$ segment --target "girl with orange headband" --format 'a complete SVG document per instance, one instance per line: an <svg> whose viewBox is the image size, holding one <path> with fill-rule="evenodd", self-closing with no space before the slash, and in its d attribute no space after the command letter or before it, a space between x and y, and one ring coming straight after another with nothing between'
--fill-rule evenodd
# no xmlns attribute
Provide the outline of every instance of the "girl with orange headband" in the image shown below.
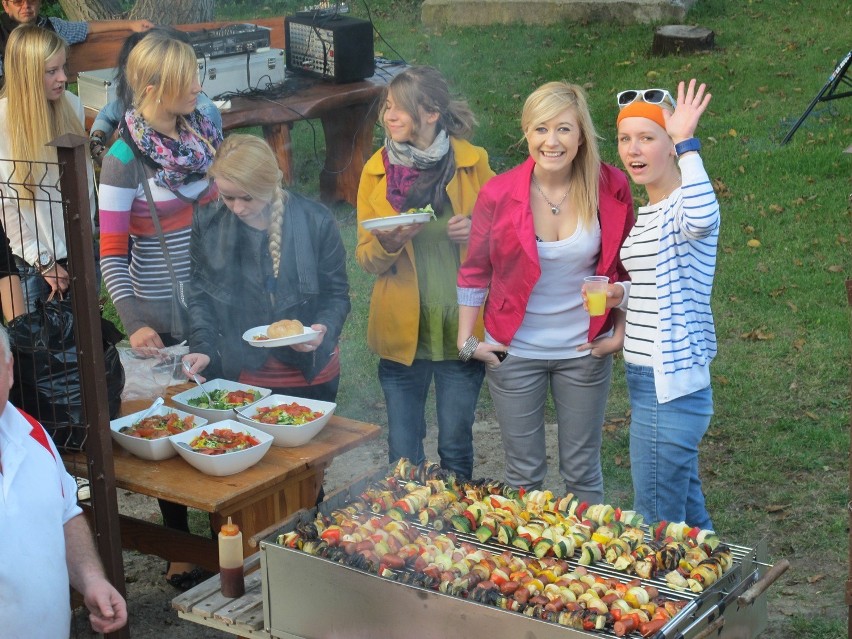
<svg viewBox="0 0 852 639"><path fill-rule="evenodd" d="M693 133L712 96L694 80L679 83L676 102L665 89L619 92L618 149L624 167L634 182L645 187L649 203L639 208L636 222L621 249L621 258L630 275L624 350L627 383L631 401L630 452L634 492L634 508L648 520L684 521L693 526L712 529L699 476L698 447L712 417L713 407L709 367L717 349L710 299L714 275L720 219L718 202L700 155L701 145ZM611 304L623 304L621 287L611 287Z"/></svg>

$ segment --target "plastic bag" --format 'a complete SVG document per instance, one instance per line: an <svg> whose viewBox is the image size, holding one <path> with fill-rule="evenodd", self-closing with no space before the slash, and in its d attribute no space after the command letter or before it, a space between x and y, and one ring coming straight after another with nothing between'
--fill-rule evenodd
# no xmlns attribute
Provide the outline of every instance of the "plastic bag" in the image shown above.
<svg viewBox="0 0 852 639"><path fill-rule="evenodd" d="M82 412L82 393L77 349L74 337L74 319L71 301L66 299L38 303L37 310L18 317L8 324L8 330L13 354L15 383L10 392L10 401L41 422L60 450L83 450L87 429ZM101 318L108 405L110 419L117 417L121 406L121 395L125 381L125 374L116 345L122 338L121 332L108 320Z"/></svg>
<svg viewBox="0 0 852 639"><path fill-rule="evenodd" d="M132 349L128 342L123 342L117 346L126 377L122 399L126 401L133 400L152 400L160 395L165 396L167 386L186 383L187 379L181 370L181 357L189 352L189 348L183 343L162 349L148 348Z"/></svg>

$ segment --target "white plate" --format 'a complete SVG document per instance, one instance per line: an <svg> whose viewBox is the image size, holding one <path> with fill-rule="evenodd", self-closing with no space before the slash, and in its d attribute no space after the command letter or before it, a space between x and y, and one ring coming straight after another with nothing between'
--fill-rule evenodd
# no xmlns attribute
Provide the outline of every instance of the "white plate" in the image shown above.
<svg viewBox="0 0 852 639"><path fill-rule="evenodd" d="M260 340L253 339L259 335L266 335L268 325L251 328L243 334L242 338L252 346L266 348L277 347L303 343L311 340L316 335L320 333L308 327L303 327L303 334L274 339Z"/></svg>
<svg viewBox="0 0 852 639"><path fill-rule="evenodd" d="M400 226L418 223L424 223L429 222L432 217L432 213L425 212L421 213L402 214L394 216L383 217L365 220L360 223L365 230L374 230L376 229L385 230Z"/></svg>

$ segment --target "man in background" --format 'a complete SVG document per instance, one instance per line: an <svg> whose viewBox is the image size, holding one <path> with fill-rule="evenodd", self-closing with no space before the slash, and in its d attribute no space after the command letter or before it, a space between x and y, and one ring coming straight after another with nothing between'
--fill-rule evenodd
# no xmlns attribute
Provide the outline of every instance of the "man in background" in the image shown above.
<svg viewBox="0 0 852 639"><path fill-rule="evenodd" d="M154 26L149 20L118 20L83 22L71 22L55 17L45 17L39 15L42 0L1 0L5 13L0 14L0 75L3 75L3 58L9 34L13 29L22 24L32 24L55 32L67 41L69 45L83 42L89 34L115 30L128 30L136 32L146 31Z"/></svg>
<svg viewBox="0 0 852 639"><path fill-rule="evenodd" d="M89 525L78 504L76 482L67 472L55 446L43 426L8 402L8 393L13 381L13 365L7 331L0 325L0 531L0 636L11 639L28 639L36 637L68 637L71 627L69 585L82 594L90 615L91 626L96 632L107 633L120 629L127 623L126 601L106 578L94 545Z"/></svg>

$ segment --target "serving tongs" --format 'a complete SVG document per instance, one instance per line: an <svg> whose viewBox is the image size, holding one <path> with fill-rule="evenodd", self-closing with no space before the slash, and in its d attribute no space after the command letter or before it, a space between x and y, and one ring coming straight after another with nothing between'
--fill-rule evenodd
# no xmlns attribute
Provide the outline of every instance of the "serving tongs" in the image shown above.
<svg viewBox="0 0 852 639"><path fill-rule="evenodd" d="M204 388L202 383L196 374L191 372L191 365L188 360L183 360L183 367L189 377L199 386L201 390L204 394L207 399L209 405L213 403L212 398Z"/></svg>
<svg viewBox="0 0 852 639"><path fill-rule="evenodd" d="M160 407L164 405L165 400L161 397L157 397L152 404L141 416L137 421L141 421L149 417L157 411Z"/></svg>

